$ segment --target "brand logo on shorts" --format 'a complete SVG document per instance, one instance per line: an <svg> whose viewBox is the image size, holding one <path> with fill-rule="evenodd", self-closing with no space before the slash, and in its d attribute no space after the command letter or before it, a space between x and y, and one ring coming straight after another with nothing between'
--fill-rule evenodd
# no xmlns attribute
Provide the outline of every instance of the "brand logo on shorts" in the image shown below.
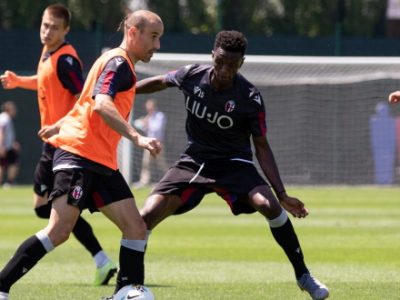
<svg viewBox="0 0 400 300"><path fill-rule="evenodd" d="M81 186L77 186L72 190L71 195L75 200L79 200L82 196L83 194L83 190Z"/></svg>

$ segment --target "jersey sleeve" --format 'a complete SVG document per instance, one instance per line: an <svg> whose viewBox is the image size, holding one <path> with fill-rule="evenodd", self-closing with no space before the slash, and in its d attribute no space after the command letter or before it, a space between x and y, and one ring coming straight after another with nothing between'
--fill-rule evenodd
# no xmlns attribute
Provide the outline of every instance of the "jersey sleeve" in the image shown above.
<svg viewBox="0 0 400 300"><path fill-rule="evenodd" d="M108 61L104 69L97 80L92 96L94 99L97 94L103 94L108 95L114 99L115 95L119 92L125 91L130 89L136 82L136 78L133 73L128 63L125 58L121 56L116 56L118 57L114 57Z"/></svg>
<svg viewBox="0 0 400 300"><path fill-rule="evenodd" d="M250 126L251 134L255 137L265 136L267 132L266 117L265 110L264 101L262 96L258 90L254 88L250 91L249 100L253 108L249 116L250 120Z"/></svg>
<svg viewBox="0 0 400 300"><path fill-rule="evenodd" d="M68 89L71 93L71 94L75 95L81 93L83 86L84 81L82 73L82 68L81 64L76 57L68 54L64 54L58 58L57 67L57 74L64 88Z"/></svg>
<svg viewBox="0 0 400 300"><path fill-rule="evenodd" d="M195 65L187 65L171 72L167 73L166 78L166 82L168 86L175 86L179 88L181 85L183 81L189 72L193 69Z"/></svg>

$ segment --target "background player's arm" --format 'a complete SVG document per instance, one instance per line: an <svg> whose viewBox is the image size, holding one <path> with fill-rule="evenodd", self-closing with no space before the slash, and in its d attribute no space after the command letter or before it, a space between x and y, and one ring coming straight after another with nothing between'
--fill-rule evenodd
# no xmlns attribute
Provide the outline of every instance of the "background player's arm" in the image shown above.
<svg viewBox="0 0 400 300"><path fill-rule="evenodd" d="M393 92L389 95L388 100L391 103L396 103L400 102L400 91L397 91Z"/></svg>
<svg viewBox="0 0 400 300"><path fill-rule="evenodd" d="M114 130L123 136L127 138L133 142L140 147L149 150L152 155L157 155L161 151L161 147L160 143L157 139L145 137L139 134L120 114L116 108L112 97L108 95L104 94L99 94L95 96L95 102L94 111L99 114L104 121L109 126Z"/></svg>
<svg viewBox="0 0 400 300"><path fill-rule="evenodd" d="M31 76L20 76L13 72L6 70L4 74L0 76L0 78L2 85L4 89L9 89L20 88L32 90L37 90L37 76L36 74Z"/></svg>
<svg viewBox="0 0 400 300"><path fill-rule="evenodd" d="M166 80L166 75L160 75L152 77L151 77L141 80L140 81L136 83L136 94L144 94L151 93L163 90L169 87Z"/></svg>
<svg viewBox="0 0 400 300"><path fill-rule="evenodd" d="M306 217L308 214L308 210L305 208L303 203L298 199L287 195L284 185L280 177L279 171L271 148L265 136L259 137L253 137L253 141L255 149L255 154L257 159L264 174L267 178L275 192L282 206L295 217Z"/></svg>

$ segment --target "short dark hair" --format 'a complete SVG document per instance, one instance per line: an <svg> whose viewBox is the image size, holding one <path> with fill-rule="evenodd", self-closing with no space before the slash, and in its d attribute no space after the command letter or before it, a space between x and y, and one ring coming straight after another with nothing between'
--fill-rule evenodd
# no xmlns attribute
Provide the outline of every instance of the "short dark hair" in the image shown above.
<svg viewBox="0 0 400 300"><path fill-rule="evenodd" d="M216 36L214 45L214 49L216 49L220 47L224 50L232 52L239 52L243 55L244 55L247 47L247 40L245 36L240 32L232 30L233 31L220 31Z"/></svg>
<svg viewBox="0 0 400 300"><path fill-rule="evenodd" d="M58 4L53 4L48 6L45 10L46 11L50 13L53 16L64 20L65 27L66 27L70 26L71 18L71 13L68 8L61 4L57 3Z"/></svg>

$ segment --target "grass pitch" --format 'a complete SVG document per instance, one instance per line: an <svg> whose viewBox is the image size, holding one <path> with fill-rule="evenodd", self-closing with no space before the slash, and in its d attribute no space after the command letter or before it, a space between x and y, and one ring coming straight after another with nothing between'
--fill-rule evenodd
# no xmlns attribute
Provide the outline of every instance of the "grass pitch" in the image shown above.
<svg viewBox="0 0 400 300"><path fill-rule="evenodd" d="M308 295L297 288L292 269L282 251L274 241L265 220L257 214L233 217L225 203L215 196L208 196L198 208L184 215L171 217L159 225L152 234L146 256L146 285L150 287L158 300L171 299L177 300L240 299L309 299ZM331 291L330 299L390 299L400 299L400 188L366 187L315 187L299 188L291 187L288 193L303 200L310 211L310 215L303 220L292 219L301 243L307 264L315 276L328 285ZM69 241L48 255L13 287L10 295L12 300L83 299L98 299L113 292L114 278L109 286L93 288L94 264L89 254L72 236ZM47 224L46 220L38 219L32 211L31 187L20 187L7 190L0 190L0 269L22 241L42 228ZM117 262L118 257L120 234L113 224L99 213L91 215L85 211L83 215L91 224L105 251ZM149 190L144 190L134 191L140 207Z"/></svg>

